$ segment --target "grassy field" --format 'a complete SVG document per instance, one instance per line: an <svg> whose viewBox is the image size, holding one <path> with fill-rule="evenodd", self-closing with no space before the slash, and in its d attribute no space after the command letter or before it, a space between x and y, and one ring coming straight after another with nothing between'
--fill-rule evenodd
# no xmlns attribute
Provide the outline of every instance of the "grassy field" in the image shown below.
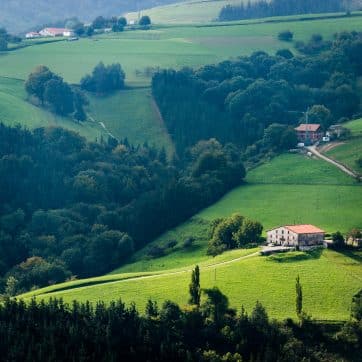
<svg viewBox="0 0 362 362"><path fill-rule="evenodd" d="M351 296L359 290L362 280L361 255L356 253L345 255L326 250L309 253L294 252L279 256L266 257L256 256L238 260L216 266L209 266L200 264L202 289L217 286L228 296L232 307L239 308L243 305L250 312L257 299L263 303L272 317L280 319L287 317L295 317L295 295L294 289L295 277L299 274L303 285L304 307L305 311L317 319L330 320L343 320L348 318ZM177 272L144 276L135 274L133 279L115 280L116 276L103 277L103 283L76 288L72 285L62 285L63 290L52 293L49 289L44 291L40 290L36 292L38 299L46 299L52 297L61 297L67 302L74 300L95 302L99 300L109 301L120 298L128 303L134 302L142 312L148 298L155 300L160 304L166 299L170 299L182 305L187 304L188 294L188 286L190 279L190 269L185 269ZM30 293L22 297L29 298L32 294Z"/></svg>
<svg viewBox="0 0 362 362"><path fill-rule="evenodd" d="M259 221L264 225L264 234L267 229L283 224L306 223L315 224L330 233L339 230L344 233L355 227L362 227L362 220L358 212L362 207L362 188L354 180L331 165L323 161L302 156L289 154L280 156L265 164L249 172L246 179L247 183L231 191L215 204L199 213L183 224L165 233L151 244L165 246L170 240L175 240L179 243L172 252L161 258L151 260L147 255L147 248L137 252L129 264L118 269L113 273L163 270L192 264L198 261L207 259L206 252L210 222L215 218L231 216L235 212ZM195 243L190 249L186 249L181 246L188 237L195 237Z"/></svg>
<svg viewBox="0 0 362 362"><path fill-rule="evenodd" d="M153 22L159 24L180 24L201 23L210 22L217 18L222 7L231 4L239 5L244 0L194 0L190 1L186 1L173 4L146 9L141 12L141 15L146 15L150 16ZM138 12L132 12L125 15L128 20L138 20Z"/></svg>
<svg viewBox="0 0 362 362"><path fill-rule="evenodd" d="M345 127L351 130L352 135L351 138L334 148L326 152L327 155L341 162L356 171L360 174L362 174L362 167L358 166L356 160L362 157L362 119L358 119L347 123Z"/></svg>
<svg viewBox="0 0 362 362"><path fill-rule="evenodd" d="M82 124L76 123L70 119L57 116L45 110L33 105L26 100L26 93L24 87L24 82L20 80L11 79L0 77L0 122L13 126L20 124L29 129L40 127L55 126L61 126L77 132L81 135L92 141L99 137L106 134L105 133L100 126L91 122L87 122Z"/></svg>
<svg viewBox="0 0 362 362"><path fill-rule="evenodd" d="M151 145L159 147L165 147L169 154L174 153L173 144L169 136L159 113L151 95L150 89L138 88L117 92L107 97L97 97L88 93L87 95L90 101L90 105L87 111L92 118L98 122L103 122L106 126L109 132L118 139L128 138L129 142L135 145L142 144L146 141Z"/></svg>

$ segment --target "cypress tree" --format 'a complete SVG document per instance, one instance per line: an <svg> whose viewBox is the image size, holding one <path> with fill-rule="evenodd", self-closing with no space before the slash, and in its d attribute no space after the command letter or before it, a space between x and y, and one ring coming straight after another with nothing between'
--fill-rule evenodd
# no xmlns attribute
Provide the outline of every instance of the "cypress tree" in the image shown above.
<svg viewBox="0 0 362 362"><path fill-rule="evenodd" d="M302 286L300 282L299 274L296 279L296 313L299 319L300 317L301 319L303 303Z"/></svg>
<svg viewBox="0 0 362 362"><path fill-rule="evenodd" d="M199 267L197 264L195 268L192 272L191 281L191 282L189 286L189 290L190 294L189 304L200 306L200 298L201 294L200 281L200 272Z"/></svg>

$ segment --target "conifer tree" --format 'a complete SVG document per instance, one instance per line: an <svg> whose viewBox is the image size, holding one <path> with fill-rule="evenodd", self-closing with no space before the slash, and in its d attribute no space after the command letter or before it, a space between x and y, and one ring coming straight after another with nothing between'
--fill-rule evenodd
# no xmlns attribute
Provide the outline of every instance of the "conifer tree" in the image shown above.
<svg viewBox="0 0 362 362"><path fill-rule="evenodd" d="M189 288L190 295L189 304L200 306L200 298L201 294L200 281L200 272L199 267L197 264L195 268L192 272L191 281Z"/></svg>
<svg viewBox="0 0 362 362"><path fill-rule="evenodd" d="M302 314L303 303L302 286L300 282L300 279L299 274L296 279L296 311L298 318L301 318Z"/></svg>

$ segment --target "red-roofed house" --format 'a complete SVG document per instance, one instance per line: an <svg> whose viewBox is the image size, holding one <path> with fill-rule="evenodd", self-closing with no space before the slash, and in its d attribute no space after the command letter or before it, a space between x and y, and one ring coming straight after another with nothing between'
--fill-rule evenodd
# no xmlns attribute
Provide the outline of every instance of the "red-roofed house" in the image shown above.
<svg viewBox="0 0 362 362"><path fill-rule="evenodd" d="M290 225L278 227L267 231L267 240L268 244L278 245L285 246L307 246L322 245L324 240L325 232L317 227L309 224L305 224L301 225Z"/></svg>
<svg viewBox="0 0 362 362"><path fill-rule="evenodd" d="M45 28L39 32L41 36L48 37L58 37L63 36L68 37L74 35L73 31L69 29L63 28Z"/></svg>
<svg viewBox="0 0 362 362"><path fill-rule="evenodd" d="M320 124L300 124L295 130L297 133L297 137L299 142L306 143L311 142L309 143L314 143L322 139L323 135L323 133Z"/></svg>

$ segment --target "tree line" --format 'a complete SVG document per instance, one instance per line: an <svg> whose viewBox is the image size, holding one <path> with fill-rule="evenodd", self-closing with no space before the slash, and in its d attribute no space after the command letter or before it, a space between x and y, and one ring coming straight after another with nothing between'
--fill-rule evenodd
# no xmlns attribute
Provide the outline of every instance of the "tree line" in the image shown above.
<svg viewBox="0 0 362 362"><path fill-rule="evenodd" d="M327 48L305 56L294 56L292 52L286 49L278 51L274 56L261 51L233 60L224 61L215 65L208 65L196 70L185 68L178 71L171 69L158 71L152 78L152 92L178 150L182 152L186 148L202 139L215 138L224 143L231 142L251 153L257 153L261 150L268 152L271 147L279 151L290 148L293 143L292 128L304 119L303 113L310 107L316 106L312 122L321 123L324 129L334 122L340 122L361 112L361 106L357 83L358 78L361 74L362 34L356 32L336 34L332 42L329 42ZM286 134L282 138L280 132L268 132L271 126L279 127ZM314 35L312 42L319 41ZM277 139L269 139L274 134ZM267 139L272 144L264 144Z"/></svg>
<svg viewBox="0 0 362 362"><path fill-rule="evenodd" d="M245 5L242 1L240 5L225 5L220 11L218 19L221 21L226 21L250 19L259 18L281 16L296 15L314 13L327 13L340 12L345 10L345 2L342 0L321 0L317 1L311 0L273 0L271 1L259 0L255 2L248 1Z"/></svg>
<svg viewBox="0 0 362 362"><path fill-rule="evenodd" d="M179 157L168 157L164 149L159 150L146 144L139 146L131 146L127 139L119 142L111 138L90 143L76 133L60 128L41 128L31 131L17 127L10 127L0 124L0 292L12 295L31 289L63 281L73 276L84 277L103 274L117 267L139 249L165 231L184 221L203 208L213 203L229 190L242 183L245 172L240 156L240 150L230 144L222 145L215 140L201 141Z"/></svg>
<svg viewBox="0 0 362 362"><path fill-rule="evenodd" d="M27 303L7 298L0 305L0 347L3 361L117 361L121 360L134 361L188 361L217 362L268 361L286 362L295 361L357 361L361 353L362 331L361 325L362 311L362 290L353 297L351 311L351 318L348 322L333 325L314 321L303 311L303 293L299 275L296 280L296 307L297 321L290 318L283 321L271 320L262 304L258 301L249 315L242 305L239 313L229 306L228 298L218 288L200 289L200 271L197 266L192 273L189 304L183 308L167 299L160 308L155 301L149 300L143 314L139 313L133 303L128 307L120 300L107 305L103 302L99 302L94 305L88 302L82 303L75 301L70 305L55 299L38 302L34 299Z"/></svg>

